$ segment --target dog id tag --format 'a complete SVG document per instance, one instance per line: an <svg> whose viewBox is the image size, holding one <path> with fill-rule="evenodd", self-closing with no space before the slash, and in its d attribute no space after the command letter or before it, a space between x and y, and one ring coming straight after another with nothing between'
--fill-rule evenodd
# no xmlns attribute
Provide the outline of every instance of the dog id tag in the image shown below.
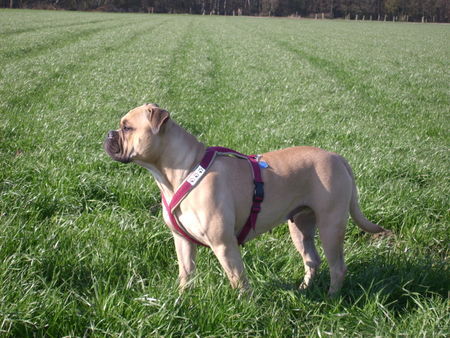
<svg viewBox="0 0 450 338"><path fill-rule="evenodd" d="M259 155L256 155L256 160L258 163L260 167L260 168L265 169L269 167L268 163L264 161L262 161L260 160L262 156L262 155L257 154Z"/></svg>
<svg viewBox="0 0 450 338"><path fill-rule="evenodd" d="M268 163L263 161L259 161L258 163L261 168L265 169L269 167Z"/></svg>

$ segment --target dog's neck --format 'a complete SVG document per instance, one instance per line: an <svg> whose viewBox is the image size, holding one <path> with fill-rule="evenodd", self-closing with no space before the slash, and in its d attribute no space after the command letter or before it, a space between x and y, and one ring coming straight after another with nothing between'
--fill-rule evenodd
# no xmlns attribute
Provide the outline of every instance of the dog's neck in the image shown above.
<svg viewBox="0 0 450 338"><path fill-rule="evenodd" d="M163 139L159 147L160 151L158 155L153 163L149 163L141 161L136 161L136 163L148 169L154 177L161 192L165 196L167 200L170 200L177 189L188 175L201 160L205 154L206 147L193 136L173 121L170 120L165 124L163 132L167 134Z"/></svg>

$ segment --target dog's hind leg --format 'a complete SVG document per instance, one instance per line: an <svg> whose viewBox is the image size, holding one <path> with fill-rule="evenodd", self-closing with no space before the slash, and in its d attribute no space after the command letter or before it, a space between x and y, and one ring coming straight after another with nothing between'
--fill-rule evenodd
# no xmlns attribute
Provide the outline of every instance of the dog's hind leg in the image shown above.
<svg viewBox="0 0 450 338"><path fill-rule="evenodd" d="M344 258L343 245L346 225L349 213L335 212L333 213L327 213L320 215L323 217L318 217L317 225L319 229L319 233L325 255L329 264L330 274L330 287L328 293L330 296L336 294L341 288L343 284L347 268L344 262Z"/></svg>
<svg viewBox="0 0 450 338"><path fill-rule="evenodd" d="M316 225L315 224L315 217L313 211L310 209L304 209L294 217L288 223L291 237L297 250L302 255L305 271L305 275L303 281L298 288L305 289L311 286L314 277L318 270L321 263L321 260L316 249L314 241Z"/></svg>

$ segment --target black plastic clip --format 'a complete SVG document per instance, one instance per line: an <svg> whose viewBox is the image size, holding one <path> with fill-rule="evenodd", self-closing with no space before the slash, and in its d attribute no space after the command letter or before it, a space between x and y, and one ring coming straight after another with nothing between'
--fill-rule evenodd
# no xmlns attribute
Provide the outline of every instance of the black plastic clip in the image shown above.
<svg viewBox="0 0 450 338"><path fill-rule="evenodd" d="M253 201L258 202L262 202L264 198L264 183L262 182L256 182L256 181L254 182L255 188L253 197Z"/></svg>

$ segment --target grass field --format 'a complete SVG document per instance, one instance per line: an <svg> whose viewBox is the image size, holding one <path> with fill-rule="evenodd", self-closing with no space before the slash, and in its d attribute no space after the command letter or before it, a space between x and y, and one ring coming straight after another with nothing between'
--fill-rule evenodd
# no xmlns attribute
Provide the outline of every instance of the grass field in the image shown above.
<svg viewBox="0 0 450 338"><path fill-rule="evenodd" d="M0 224L0 336L311 336L448 336L450 331L449 300L449 225L450 25L434 25L280 19L0 10ZM208 145L227 146L246 153L258 153L295 145L315 145L344 155L354 168L360 192L362 209L368 218L395 232L393 237L377 239L360 232L353 222L349 224L345 246L348 275L341 295L333 300L325 296L329 278L325 262L313 289L300 293L296 288L303 275L302 263L289 238L286 225L247 244L242 250L254 295L242 299L232 290L212 252L201 247L198 257L198 271L194 287L181 297L177 290L177 265L172 238L161 217L159 192L149 173L137 166L115 163L103 152L102 143L107 131L117 127L119 118L130 108L153 101L172 112L173 118Z"/></svg>

